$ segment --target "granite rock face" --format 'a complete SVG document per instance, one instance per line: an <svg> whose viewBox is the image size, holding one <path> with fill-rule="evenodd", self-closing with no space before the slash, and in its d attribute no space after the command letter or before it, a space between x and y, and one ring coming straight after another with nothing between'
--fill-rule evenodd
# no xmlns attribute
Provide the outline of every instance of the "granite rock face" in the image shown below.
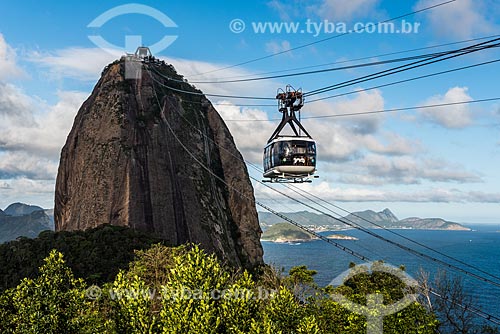
<svg viewBox="0 0 500 334"><path fill-rule="evenodd" d="M56 185L55 206L54 214L56 231L83 230L105 224L126 226L153 233L165 239L173 246L193 241L233 265L251 268L261 264L263 252L253 190L246 167L229 131L217 112L201 92L185 82L172 66L157 61L146 65L138 79L125 79L125 61L121 60L107 66L92 93L79 110L61 155Z"/></svg>

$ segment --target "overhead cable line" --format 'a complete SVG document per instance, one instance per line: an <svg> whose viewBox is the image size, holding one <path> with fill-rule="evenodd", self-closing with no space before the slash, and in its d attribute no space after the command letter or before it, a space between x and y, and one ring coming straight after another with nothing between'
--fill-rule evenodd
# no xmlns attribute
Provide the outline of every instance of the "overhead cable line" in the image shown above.
<svg viewBox="0 0 500 334"><path fill-rule="evenodd" d="M498 38L464 48L450 51L422 60L375 73L346 81L336 84L313 90L305 93L304 96L311 96L346 87L394 74L424 66L450 59L474 52L499 46L500 43L487 45L490 43L500 40L500 38ZM195 92L191 92L171 87L169 87L173 90L194 95L219 97L223 98L246 99L275 100L275 98L269 97L243 96L230 95ZM491 62L486 62L470 66L465 66L460 68L431 74L401 81L395 83L382 85L370 88L373 89L388 86L394 84L418 79L430 76L451 72L457 70L464 69L489 63ZM352 94L350 93L343 94L320 98L309 101L311 103L334 97ZM170 78L152 68L154 72L168 80L186 82L176 79ZM444 55L448 56L444 58L440 58Z"/></svg>
<svg viewBox="0 0 500 334"><path fill-rule="evenodd" d="M428 59L421 60L389 69L342 82L337 84L332 85L310 91L304 93L304 96L316 95L322 93L335 89L337 89L352 85L379 78L394 74L428 65L465 55L471 53L499 46L500 43L489 44L500 40L500 38L498 38L488 41L464 48L450 51L433 56Z"/></svg>
<svg viewBox="0 0 500 334"><path fill-rule="evenodd" d="M381 65L399 62L409 61L417 59L432 59L433 57L447 55L449 51L442 51L444 52L439 52L393 59L365 63L346 66L322 69L318 70L299 72L260 77L255 77L239 79L227 80L198 81L189 81L189 83L196 84L214 84L237 83L267 80L280 78L301 76L315 74L344 70Z"/></svg>
<svg viewBox="0 0 500 334"><path fill-rule="evenodd" d="M294 225L305 231L326 242L359 259L365 261L370 259L362 255L351 249L323 236L316 232L298 223L282 214L263 204L256 200L255 199L255 203L264 209ZM237 189L229 185L226 181L216 174L193 154L178 137L173 130L170 125L170 124L162 113L162 119L166 124L169 130L178 143L190 156L196 162L204 169L221 182L225 184L229 188L236 192L242 197L250 200L252 199ZM153 86L154 93L157 103L160 108L160 110L163 109L156 93L156 91Z"/></svg>
<svg viewBox="0 0 500 334"><path fill-rule="evenodd" d="M244 99L265 100L275 100L275 98L273 97L265 97L245 96L225 95L221 94L217 94L205 93L189 91L184 90L164 85L165 84L161 83L163 85L174 91L198 96L205 96L220 97L225 98ZM163 76L163 75L155 71L158 75ZM152 79L156 81L159 83L156 79Z"/></svg>
<svg viewBox="0 0 500 334"><path fill-rule="evenodd" d="M363 92L380 88L408 82L431 77L443 74L450 73L462 70L467 69L473 68L498 62L500 61L500 59L494 59L496 60L487 61L466 66L464 66L448 70L442 71L420 76L388 83L370 87L362 90ZM360 91L354 91L328 96L314 99L308 101L309 104L315 102L333 98L357 93Z"/></svg>
<svg viewBox="0 0 500 334"><path fill-rule="evenodd" d="M298 190L298 187L291 185L286 187L307 200L313 201L316 204L329 211L342 217L339 213L332 210L325 206L318 203L317 201L323 202L327 205L331 206L370 224L376 227L384 230L403 239L449 259L482 273L495 279L500 281L500 277L492 274L484 270L454 257L448 255L422 243L407 237L397 232L377 223L367 219L357 214L343 208L333 203L327 201L318 196L306 191L302 189ZM346 219L356 226L363 228L363 226L355 222L351 219ZM303 194L305 193L316 200L312 200ZM341 220L347 218L345 217L339 219ZM496 286L500 287L500 283ZM292 186L295 189L291 189Z"/></svg>
<svg viewBox="0 0 500 334"><path fill-rule="evenodd" d="M369 261L369 258L331 240L309 229L267 206L255 200L256 204L268 211L304 230L316 236L324 241L361 260ZM176 140L190 157L214 177L223 183L228 187L240 194L240 196L249 198L238 190L231 186L223 179L217 175L194 155L182 142L175 133L166 118L162 115L164 121L172 134ZM500 319L492 315L473 307L464 305L457 302L451 301L448 298L437 293L432 290L425 287L421 287L432 294L446 301L451 302L455 305L458 306L491 322L500 324ZM157 103L161 110L163 109L160 103L154 87L154 81L153 83L153 88Z"/></svg>
<svg viewBox="0 0 500 334"><path fill-rule="evenodd" d="M356 116L369 115L383 113L388 113L402 111L414 110L432 108L438 108L448 106L462 105L469 104L496 101L500 100L500 97L490 98L480 99L469 101L461 101L445 103L416 106L406 107L387 109L368 111L337 114L324 115L312 116L302 116L300 120L309 119L322 119L326 118L349 117ZM273 119L224 119L225 122L259 122L278 121L282 119L278 118L275 118Z"/></svg>
<svg viewBox="0 0 500 334"><path fill-rule="evenodd" d="M259 180L250 176L255 181L292 200L308 207L354 228L358 229L370 235L392 244L413 254L441 264L470 276L500 287L500 283L495 282L476 274L467 271L463 269L430 256L424 253L419 252L393 241L383 237L346 218L337 218L330 215L290 196L280 191L265 184ZM403 236L404 239L439 254L471 268L479 271L485 273L490 276L500 280L500 278L484 271L478 268L433 249L430 247L412 240L412 239ZM323 208L337 215L342 216L314 200L309 199L301 192L291 189L291 190ZM335 207L339 208L341 207L329 203L306 191L302 191L309 195ZM364 219L366 221L376 226L381 227L381 226L368 220ZM186 119L185 121L195 129L198 129ZM250 164L254 168L261 172L260 168ZM246 163L247 162L238 157L234 158ZM213 143L223 149L226 149L215 142ZM351 214L352 213L344 209L340 209ZM395 232L392 233L396 235L402 236ZM204 135L207 139L211 140L212 139ZM185 118L181 114L181 118ZM348 222L344 221L347 219Z"/></svg>
<svg viewBox="0 0 500 334"><path fill-rule="evenodd" d="M245 61L235 64L212 70L200 73L193 74L192 76L198 76L206 74L211 73L217 72L244 65L252 63L277 56L283 54L304 48L321 43L354 33L359 33L365 30L365 26L361 27L363 28L353 30L308 43L295 47L284 50L279 52L264 56ZM455 2L456 0L450 0L443 2L439 3L414 11L404 14L379 22L374 26L376 26L403 18L422 12L426 11Z"/></svg>
<svg viewBox="0 0 500 334"><path fill-rule="evenodd" d="M494 63L499 62L500 58L495 60L487 61L483 62L438 72L428 74L411 78L401 80L385 84L374 86L360 90L353 91L319 98L313 99L308 101L309 104L328 99L359 93L359 91L367 91L399 84L417 80L454 72L477 67ZM159 84L167 88L178 92L200 96L201 93L194 93L190 91L175 88L158 81L159 80L153 79ZM275 106L275 104L220 104L218 105L239 106ZM470 101L466 103L471 103L487 101L490 99L484 99L482 100ZM426 106L416 107L407 107L410 109L415 109L426 108ZM344 115L339 113L339 116L327 115L324 117L341 117ZM366 113L381 113L385 111L379 110L381 111L372 111ZM321 118L321 116L312 116L304 118ZM398 109L405 110L407 108L395 108L394 111L398 111ZM191 103L200 103L198 102L187 101ZM264 120L251 120L254 121L266 121ZM490 98L495 101L498 98ZM349 114L344 114L347 116L353 116ZM463 102L457 102L458 105ZM205 94L203 95L210 96L209 94ZM392 111L391 109L386 112ZM433 107L430 104L429 107ZM236 119L231 121L237 121ZM159 75L163 77L160 73Z"/></svg>
<svg viewBox="0 0 500 334"><path fill-rule="evenodd" d="M330 218L359 230L378 239L386 242L410 253L419 257L424 258L433 262L462 273L468 276L473 277L481 281L500 287L500 283L481 276L454 265L421 252L384 237L346 218L338 218L328 213L289 195L275 188L274 188L255 178L250 177L255 181L264 186L295 202L320 213ZM312 200L310 201L321 207L325 207Z"/></svg>
<svg viewBox="0 0 500 334"><path fill-rule="evenodd" d="M414 52L417 51L432 49L436 48L465 43L487 39L490 39L496 37L500 37L500 35L490 35L482 37L459 41L442 44L434 45L406 50L397 51L388 53L380 54L358 58L343 60L332 62L307 66L292 68L263 72L254 73L253 75L260 75L258 76L280 73L288 72L321 67L341 64L350 63L357 61L365 60L384 57L394 55ZM226 77L219 78L218 80L228 80L235 79L246 78L250 75L246 74L247 75L242 75ZM196 83L195 81L191 81L189 82Z"/></svg>

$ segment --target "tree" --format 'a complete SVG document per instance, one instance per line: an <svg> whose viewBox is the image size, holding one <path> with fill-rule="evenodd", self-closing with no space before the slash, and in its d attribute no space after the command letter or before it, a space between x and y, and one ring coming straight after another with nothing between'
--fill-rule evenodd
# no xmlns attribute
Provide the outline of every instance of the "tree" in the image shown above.
<svg viewBox="0 0 500 334"><path fill-rule="evenodd" d="M94 310L92 303L85 296L85 284L82 279L75 279L70 269L66 266L61 253L53 250L44 261L44 265L40 269L40 275L34 279L24 279L17 287L6 295L11 298L11 318L15 326L14 333L45 333L49 334L64 333L106 333L105 323Z"/></svg>
<svg viewBox="0 0 500 334"><path fill-rule="evenodd" d="M498 328L492 327L485 323L481 324L475 314L469 310L473 309L479 309L476 300L468 293L465 285L460 277L449 277L446 272L442 270L436 273L433 284L430 283L430 275L422 270L419 272L419 282L422 298L428 310L436 314L440 321L438 332L445 334L482 333L500 333Z"/></svg>
<svg viewBox="0 0 500 334"><path fill-rule="evenodd" d="M336 288L330 287L323 289L324 295L318 295L308 303L311 313L315 315L321 330L327 333L366 333L367 319L359 313L351 312L344 303L336 301L329 297L333 295L341 295L354 304L360 305L360 310L367 305L368 296L375 294L383 296L383 306L389 306L395 304L408 293L413 293L412 288L406 285L398 276L391 274L390 270L384 271L373 271L373 265L371 273L368 268L353 266L351 270L351 276L341 285ZM435 333L437 321L434 315L417 302L412 302L406 307L399 311L383 317L383 333L410 333L427 334Z"/></svg>
<svg viewBox="0 0 500 334"><path fill-rule="evenodd" d="M18 286L0 295L0 333L113 333L201 333L242 334L246 333L271 334L366 333L367 325L364 316L350 311L341 303L331 298L332 293L339 294L359 305L367 305L367 295L377 293L382 295L384 305L396 303L409 289L398 277L385 272L364 271L350 277L341 286L320 288L314 281L315 272L304 266L292 268L286 277L270 267L263 268L257 281L250 273L226 266L212 254L208 254L196 245L188 245L172 248L161 245L156 245L148 250L136 252L136 259L129 264L129 269L120 271L113 282L107 283L102 290L95 286L88 288L83 280L75 278L70 268L65 264L62 254L54 250L45 260L37 277L24 279ZM384 333L413 333L426 334L435 333L437 322L434 314L418 303L414 302L401 311L384 317ZM93 290L103 294L96 300L91 300Z"/></svg>
<svg viewBox="0 0 500 334"><path fill-rule="evenodd" d="M117 332L126 334L139 333L145 334L157 333L159 329L158 315L153 310L152 306L154 299L154 290L150 289L140 277L136 275L128 275L124 272L120 272L113 283L109 290L111 300L110 302L112 310L111 315L114 321Z"/></svg>

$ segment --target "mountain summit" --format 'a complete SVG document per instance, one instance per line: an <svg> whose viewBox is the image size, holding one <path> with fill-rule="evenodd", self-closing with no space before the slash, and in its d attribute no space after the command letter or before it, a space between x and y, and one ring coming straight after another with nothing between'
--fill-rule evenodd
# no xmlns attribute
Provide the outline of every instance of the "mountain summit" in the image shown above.
<svg viewBox="0 0 500 334"><path fill-rule="evenodd" d="M21 216L28 215L36 211L43 211L44 209L38 206L21 203L18 202L16 203L11 204L5 209L4 213L11 216Z"/></svg>
<svg viewBox="0 0 500 334"><path fill-rule="evenodd" d="M79 110L65 145L62 150L56 185L54 214L56 230L83 230L105 224L126 226L153 233L165 239L173 246L189 242L197 243L234 265L250 268L262 263L261 231L258 222L253 190L246 167L229 131L219 114L201 92L184 81L171 65L150 58L137 79L127 79L128 64L123 58L106 67L92 93ZM202 164L214 174L209 173Z"/></svg>

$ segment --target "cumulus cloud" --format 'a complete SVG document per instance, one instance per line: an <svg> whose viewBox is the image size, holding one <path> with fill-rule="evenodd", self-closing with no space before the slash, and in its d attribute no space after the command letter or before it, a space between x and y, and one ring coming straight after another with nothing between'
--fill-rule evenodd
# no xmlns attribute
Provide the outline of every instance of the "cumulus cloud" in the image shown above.
<svg viewBox="0 0 500 334"><path fill-rule="evenodd" d="M395 133L380 131L384 116L380 115L366 115L349 118L321 119L304 119L302 123L313 138L317 141L319 158L325 162L342 162L360 158L367 152L372 152L395 156L415 153L420 149L420 145ZM262 159L262 151L269 137L280 122L276 120L270 120L262 109L239 107L227 101L221 101L220 105L215 103L216 108L225 120L228 120L227 124L239 149L247 160L260 163ZM352 98L328 103L326 101L305 105L302 115L315 116L337 114L337 115L361 111L383 109L384 101L379 91L367 92L361 91ZM292 134L288 126L283 129L282 134Z"/></svg>
<svg viewBox="0 0 500 334"><path fill-rule="evenodd" d="M312 184L305 184L301 185L302 189L327 201L352 202L389 202L432 203L500 203L500 193L489 193L478 191L464 191L457 189L435 188L430 188L414 191L396 191L379 188L375 189L361 188L350 188L334 187L329 183L323 182ZM265 200L271 196L276 198L276 192L260 184L256 184L254 187L256 191L256 198L259 200ZM284 189L283 192L291 196L295 196L293 192L288 189Z"/></svg>
<svg viewBox="0 0 500 334"><path fill-rule="evenodd" d="M205 93L215 93L223 95L248 96L248 95L274 98L277 87L281 87L281 83L271 80L259 81L237 82L229 84L225 83L217 83L217 81L255 77L257 74L241 68L229 68L219 71L220 69L228 66L228 64L214 63L167 57L161 57L162 60L174 66L177 72L185 76L189 82L193 84ZM231 102L235 104L246 103L255 103L255 99L250 101L243 99L232 99ZM209 97L214 103L221 102L219 98Z"/></svg>
<svg viewBox="0 0 500 334"><path fill-rule="evenodd" d="M321 155L321 159L332 162L345 161L359 158L365 151L374 152L390 155L400 155L413 153L418 149L419 145L395 133L381 132L381 126L384 122L385 116L381 114L375 115L366 115L320 119L307 119L303 122L307 129L313 129L312 134L318 142L318 149ZM384 109L384 100L380 91L376 90L369 92L360 90L354 97L344 99L334 102L321 101L306 105L303 116L311 114L315 116L326 115L340 115L359 112Z"/></svg>
<svg viewBox="0 0 500 334"><path fill-rule="evenodd" d="M173 65L178 72L186 77L189 81L207 93L213 93L231 95L253 95L274 97L274 93L279 84L273 81L236 83L232 84L202 83L208 81L216 81L222 78L246 78L254 76L254 73L240 68L233 68L222 71L215 71L228 66L228 64L218 63L213 63L168 57L159 57L168 63ZM120 58L123 54L116 50L106 50L98 48L79 48L73 47L47 52L34 52L30 54L29 60L47 70L50 76L56 78L71 78L86 81L96 81L99 77L104 67L110 63Z"/></svg>
<svg viewBox="0 0 500 334"><path fill-rule="evenodd" d="M121 52L114 50L106 50L99 48L88 48L72 47L51 52L34 52L29 55L29 60L48 70L49 75L54 78L70 78L87 81L94 81L98 79L102 70L106 65L122 56Z"/></svg>
<svg viewBox="0 0 500 334"><path fill-rule="evenodd" d="M289 41L285 40L281 40L283 41L271 41L265 44L265 48L266 52L273 54L276 54L288 51L291 49L291 45ZM290 56L293 54L290 52L286 54Z"/></svg>
<svg viewBox="0 0 500 334"><path fill-rule="evenodd" d="M226 123L234 138L236 145L243 155L244 159L252 163L261 164L263 151L269 137L274 130L275 124L268 120L267 114L263 111L257 109L240 107L233 105L228 101L223 101L214 105L223 119L228 120ZM259 120L254 122L249 120Z"/></svg>
<svg viewBox="0 0 500 334"><path fill-rule="evenodd" d="M420 157L408 156L390 157L374 154L370 154L352 164L347 168L348 172L343 173L336 182L351 184L372 185L403 184L419 184L424 181L439 182L450 182L461 183L482 182L481 175L467 171L461 166L457 164L452 164L443 160Z"/></svg>
<svg viewBox="0 0 500 334"><path fill-rule="evenodd" d="M368 111L381 110L384 108L384 100L381 91L377 90L367 91L359 89L353 97L340 99L333 102L323 100L306 105L305 112L314 116L331 115L343 115ZM336 118L336 122L346 123L349 124L350 130L360 134L366 134L375 133L385 118L381 115L357 115L359 116L340 117Z"/></svg>
<svg viewBox="0 0 500 334"><path fill-rule="evenodd" d="M310 7L311 10L319 16L328 20L337 22L342 21L351 21L355 19L364 18L376 13L376 8L380 0L358 0L354 1L334 0L323 0L321 3Z"/></svg>
<svg viewBox="0 0 500 334"><path fill-rule="evenodd" d="M493 22L494 14L494 9L496 5L495 0L460 0L425 12L423 14L428 22L432 31L441 36L449 37L454 36L460 38L469 38L494 32L497 28ZM418 10L440 3L440 0L419 0L413 9Z"/></svg>
<svg viewBox="0 0 500 334"><path fill-rule="evenodd" d="M59 100L55 105L47 106L42 106L42 110L33 108L31 116L34 122L18 124L20 122L13 122L8 119L0 125L0 150L14 152L23 152L50 159L58 159L59 154L71 127L74 118L78 109L87 95L86 93L65 91L67 92L58 92Z"/></svg>
<svg viewBox="0 0 500 334"><path fill-rule="evenodd" d="M57 172L58 165L57 161L51 160L46 158L42 158L22 152L8 152L0 155L0 179L6 179L23 177L34 180L54 180Z"/></svg>
<svg viewBox="0 0 500 334"><path fill-rule="evenodd" d="M307 7L304 1L298 0L288 0L285 2L277 0L272 0L267 3L268 7L275 10L279 16L283 21L289 21L293 18L305 16L303 15L307 12Z"/></svg>
<svg viewBox="0 0 500 334"><path fill-rule="evenodd" d="M18 202L21 200L26 203L32 203L47 208L54 208L54 197L55 185L53 180L33 180L23 177L5 180L0 180L0 207L4 208L14 202Z"/></svg>
<svg viewBox="0 0 500 334"><path fill-rule="evenodd" d="M463 104L461 105L453 105L445 107L433 108L428 108L419 110L419 114L428 120L447 128L463 128L473 123L469 105ZM473 101L472 97L467 93L468 89L467 87L452 87L443 95L437 95L432 97L425 102L424 105L431 104L441 104L468 101Z"/></svg>
<svg viewBox="0 0 500 334"><path fill-rule="evenodd" d="M0 120L4 123L11 123L23 125L30 125L34 123L32 112L34 109L36 104L34 100L21 91L18 87L8 83L4 83L0 82Z"/></svg>
<svg viewBox="0 0 500 334"><path fill-rule="evenodd" d="M49 208L53 206L53 196L60 151L70 130L75 115L77 111L87 94L79 92L62 91L58 93L59 101L53 105L48 105L39 100L36 109L27 96L21 95L22 99L26 100L18 106L28 105L32 107L28 119L32 122L22 122L14 116L5 114L0 125L0 204L5 206L21 199L25 202L35 203ZM16 89L12 89L13 94L19 93Z"/></svg>
<svg viewBox="0 0 500 334"><path fill-rule="evenodd" d="M393 156L406 155L415 153L421 150L420 143L412 141L396 133L385 132L380 135L378 140L375 136L365 136L363 141L367 149L372 152Z"/></svg>
<svg viewBox="0 0 500 334"><path fill-rule="evenodd" d="M24 74L23 70L19 67L16 62L17 56L15 50L7 44L3 35L0 32L0 80L3 80L14 77L23 76Z"/></svg>

